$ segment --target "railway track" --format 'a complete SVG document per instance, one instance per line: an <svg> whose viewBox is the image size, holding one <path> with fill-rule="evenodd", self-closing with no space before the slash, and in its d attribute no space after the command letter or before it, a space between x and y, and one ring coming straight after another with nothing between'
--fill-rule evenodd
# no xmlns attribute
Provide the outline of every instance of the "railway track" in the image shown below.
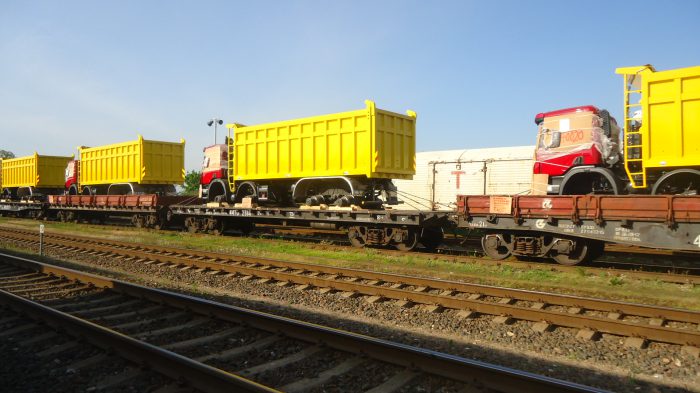
<svg viewBox="0 0 700 393"><path fill-rule="evenodd" d="M687 283L700 284L700 267L695 266L695 261L700 257L700 253L671 251L615 244L606 244L604 257L586 263L587 269L598 274L623 274L628 277L683 284ZM545 259L535 259L512 261L490 259L482 253L479 238L465 241L446 234L445 242L435 250L429 250L422 248L407 252L385 248L374 248L379 252L390 255L405 255L416 252L424 255L439 254L443 259L458 263L475 263L486 265L508 266L521 269L544 268L552 271L569 272L576 272L579 267L561 265ZM298 242L306 242L325 249L337 250L352 247L346 233L336 230L324 230L299 227L281 227L273 225L259 224L253 231L245 234L245 236L268 241L272 238ZM113 226L133 226L130 222L126 224L119 224L122 220L102 222L100 225ZM671 264L660 264L648 260L660 256ZM624 259L629 259L632 254L632 261Z"/></svg>
<svg viewBox="0 0 700 393"><path fill-rule="evenodd" d="M433 312L449 309L456 310L461 317L493 316L497 322L510 323L515 320L531 321L533 330L547 332L558 326L579 329L578 338L596 339L603 333L625 337L626 345L643 347L650 341L681 345L690 353L700 353L700 313L692 311L499 287L329 266L191 250L73 236L50 234L46 240L46 246L63 252L80 253L95 257L111 257L150 265L165 269L198 270L203 274L224 275L228 278L242 280L259 280L264 283L303 290L316 288L324 292L339 291L346 297L365 296L368 302L395 301L398 306L405 307L420 305ZM25 233L3 233L0 237L22 242L29 247L36 247L36 236L29 236Z"/></svg>
<svg viewBox="0 0 700 393"><path fill-rule="evenodd" d="M276 391L340 391L387 392L428 391L440 387L440 391L509 392L592 392L600 390L541 376L303 322L98 276L0 253L0 304L52 326L69 331L140 365L133 373L137 374L147 367L203 391L214 392L246 391L251 392Z"/></svg>
<svg viewBox="0 0 700 393"><path fill-rule="evenodd" d="M610 274L623 275L634 278L681 284L700 284L700 268L685 265L666 265L639 260L651 256L659 256L674 263L678 261L685 262L700 258L700 254L675 252L620 245L606 245L606 252L608 256L588 263L585 268L593 274ZM524 260L514 261L494 260L482 254L479 238L471 242L465 247L455 239L447 239L444 245L433 252L423 249L408 252L390 249L375 249L384 254L400 256L416 253L423 255L438 254L442 259L458 263L476 263L484 265L508 266L520 269L545 269L562 272L577 272L581 267L561 265L547 260L538 260L530 261ZM328 244L318 244L313 246L331 250L342 249L340 245L351 246L340 235L329 233L331 237L319 238L312 234L314 230L302 229L298 230L281 230L282 235L277 237L287 240L317 243L331 242ZM625 256L629 257L631 253L633 261L623 261L620 257ZM262 239L269 239L271 235L256 235Z"/></svg>
<svg viewBox="0 0 700 393"><path fill-rule="evenodd" d="M194 389L179 385L177 380L141 367L141 363L130 361L116 353L97 346L81 338L71 334L70 324L53 323L49 326L34 310L31 304L18 299L11 300L21 302L14 310L4 305L9 303L0 300L0 351L3 355L2 371L3 391L47 391L50 385L52 392L98 391L102 392L151 391L162 393L195 393Z"/></svg>
<svg viewBox="0 0 700 393"><path fill-rule="evenodd" d="M687 284L696 285L700 284L700 268L696 268L642 265L626 262L605 262L597 264L600 266L585 266L586 272L597 275L614 276L623 276L628 278L649 280L679 284ZM487 266L507 266L518 269L543 269L560 272L579 274L581 267L575 266L566 266L554 263L541 262L492 260L487 257L477 257L465 255L458 255L443 253L440 257L445 260L457 263L475 263ZM20 239L28 241L37 240L36 232L4 226L0 226L4 230L0 237L22 236ZM390 250L380 249L382 253L399 256L408 254L397 250ZM339 246L329 245L315 245L324 249L337 250ZM94 238L86 237L82 240L89 241L94 240ZM642 267L655 270L638 270ZM46 237L59 236L56 234L50 234Z"/></svg>

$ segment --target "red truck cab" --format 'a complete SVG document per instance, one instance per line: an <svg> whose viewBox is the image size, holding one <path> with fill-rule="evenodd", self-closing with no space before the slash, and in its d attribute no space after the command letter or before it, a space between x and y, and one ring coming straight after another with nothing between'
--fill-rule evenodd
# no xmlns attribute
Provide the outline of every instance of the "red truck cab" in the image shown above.
<svg viewBox="0 0 700 393"><path fill-rule="evenodd" d="M76 195L80 194L78 187L79 172L80 160L72 160L68 162L65 171L65 192L70 195Z"/></svg>
<svg viewBox="0 0 700 393"><path fill-rule="evenodd" d="M618 171L614 168L620 159L619 136L620 130L614 118L606 111L591 105L587 105L536 114L535 121L538 127L538 133L533 172L535 176L535 184L540 179L547 178L547 194L554 194L620 193Z"/></svg>
<svg viewBox="0 0 700 393"><path fill-rule="evenodd" d="M202 174L200 182L200 197L205 198L209 201L214 201L218 198L225 201L228 195L230 194L228 184L228 148L226 144L217 144L203 148L204 156L202 164Z"/></svg>

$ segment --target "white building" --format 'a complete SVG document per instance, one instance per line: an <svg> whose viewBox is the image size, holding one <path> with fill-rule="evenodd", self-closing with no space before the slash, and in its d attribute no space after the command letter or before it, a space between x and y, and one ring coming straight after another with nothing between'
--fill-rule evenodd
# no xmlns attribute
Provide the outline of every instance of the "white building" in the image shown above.
<svg viewBox="0 0 700 393"><path fill-rule="evenodd" d="M399 192L399 199L405 202L396 208L400 209L435 210L453 210L456 206L456 198L458 194L479 195L512 195L528 193L531 187L533 166L534 146L509 147L421 152L416 154L416 174L412 180L394 180Z"/></svg>

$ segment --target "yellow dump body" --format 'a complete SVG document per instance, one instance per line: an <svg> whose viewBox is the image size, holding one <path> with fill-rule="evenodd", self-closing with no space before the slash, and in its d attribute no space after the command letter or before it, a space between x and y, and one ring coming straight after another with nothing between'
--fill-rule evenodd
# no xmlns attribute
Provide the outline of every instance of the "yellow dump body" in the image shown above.
<svg viewBox="0 0 700 393"><path fill-rule="evenodd" d="M32 187L39 188L63 188L65 181L64 173L67 163L73 159L73 157L53 156L40 155L35 152L33 155L9 159L3 159L1 165L2 177L2 188Z"/></svg>
<svg viewBox="0 0 700 393"><path fill-rule="evenodd" d="M238 124L229 124L229 168L233 169L229 174L230 184L235 181L333 176L364 176L368 178L411 179L415 173L415 133L416 113L408 110L406 115L377 109L373 101L366 101L366 108L359 110L251 126L242 126Z"/></svg>
<svg viewBox="0 0 700 393"><path fill-rule="evenodd" d="M181 184L184 180L185 171L184 167L185 141L181 139L179 143L144 140L140 134L137 140L97 147L79 148L81 161L79 182L81 186L96 185L104 185L120 183L153 184Z"/></svg>
<svg viewBox="0 0 700 393"><path fill-rule="evenodd" d="M700 66L663 71L657 71L650 65L643 66L619 68L615 72L625 75L625 150L626 170L635 188L646 188L649 173L681 167L700 167Z"/></svg>

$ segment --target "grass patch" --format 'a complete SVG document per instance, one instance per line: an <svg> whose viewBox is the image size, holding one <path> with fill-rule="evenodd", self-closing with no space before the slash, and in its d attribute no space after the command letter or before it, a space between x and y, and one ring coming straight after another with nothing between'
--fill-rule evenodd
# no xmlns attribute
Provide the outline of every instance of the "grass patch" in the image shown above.
<svg viewBox="0 0 700 393"><path fill-rule="evenodd" d="M490 264L471 262L455 263L447 256L428 254L388 254L376 249L332 248L322 245L273 239L261 239L233 236L216 236L178 232L155 231L136 228L51 222L44 222L47 231L59 233L98 237L115 240L243 255L311 263L437 278L476 283L585 296L690 309L700 310L700 286L671 284L654 280L645 280L591 273L583 266L571 272L552 271L545 265L540 268L519 268L494 262ZM0 218L0 224L25 229L38 229L39 221Z"/></svg>

